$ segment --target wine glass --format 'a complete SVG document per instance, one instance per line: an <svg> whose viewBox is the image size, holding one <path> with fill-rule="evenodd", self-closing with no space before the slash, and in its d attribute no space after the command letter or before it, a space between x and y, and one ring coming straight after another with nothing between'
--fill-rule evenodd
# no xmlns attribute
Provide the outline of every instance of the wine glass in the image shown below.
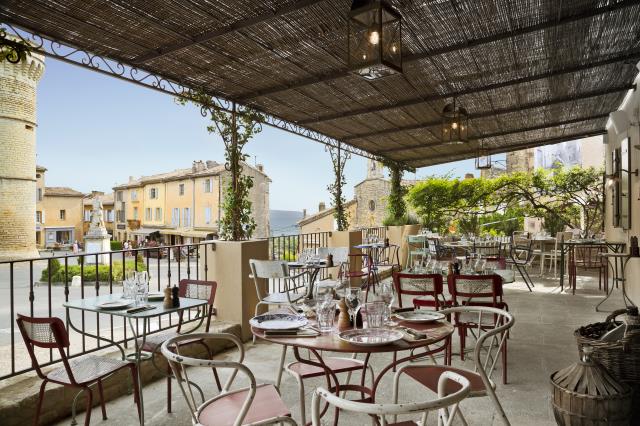
<svg viewBox="0 0 640 426"><path fill-rule="evenodd" d="M346 289L345 300L348 310L349 315L352 321L355 329L356 327L356 317L357 313L361 306L362 302L362 290L357 287L351 287Z"/></svg>
<svg viewBox="0 0 640 426"><path fill-rule="evenodd" d="M380 301L385 303L386 307L384 315L384 320L385 324L390 325L396 325L391 320L391 307L395 299L395 294L393 284L391 281L387 281L380 283L379 296Z"/></svg>

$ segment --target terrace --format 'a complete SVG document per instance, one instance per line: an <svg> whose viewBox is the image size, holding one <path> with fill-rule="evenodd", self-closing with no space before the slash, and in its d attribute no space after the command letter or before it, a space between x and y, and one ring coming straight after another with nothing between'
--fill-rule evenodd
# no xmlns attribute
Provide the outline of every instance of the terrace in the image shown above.
<svg viewBox="0 0 640 426"><path fill-rule="evenodd" d="M630 256L631 236L640 233L640 209L635 209L638 151L629 148L640 146L636 64L640 58L640 2L389 1L389 19L368 32L355 32L350 10L369 3L340 0L102 3L101 4L8 0L0 6L0 19L12 39L29 43L29 50L184 99L198 101L205 115L224 114L233 124L230 149L238 155L238 118L259 114L263 123L326 144L334 160L337 182L345 154L380 159L403 170L602 135L606 142L607 179L603 239L573 242L598 247L601 255L617 249L603 289L612 293L598 308L609 312L635 303L640 298L640 286L628 278L638 273L639 264ZM445 256L426 243L427 236L416 225L271 238L270 240L210 241L182 246L97 253L109 267L105 277L84 274L85 258L60 255L59 261L66 277L70 268L80 267L80 285L64 280L56 286L51 273L38 280L38 271L54 268L54 257L0 262L0 281L8 303L2 314L1 384L18 401L2 400L2 416L10 425L34 421L39 385L15 321L17 315L63 318L63 328L69 333L69 347L60 353L48 345L40 353L46 369L60 367L63 353L77 361L94 354L124 359L125 352L138 368L144 409L140 422L146 424L189 424L188 395L173 387L171 414L166 414L166 359L156 350L160 372L144 359L151 350L143 344L178 324L231 334L245 342L245 364L260 382L275 383L281 396L271 395L273 405L279 397L296 422L301 422L299 384L285 373L280 384L273 371L278 371L282 346L306 347L332 337L271 338L249 324L262 295L256 289L276 293L303 283L298 293L318 302L323 281L371 290L370 300L395 291L395 305L412 306L413 297L398 294L401 286L388 276L414 265L409 236L425 236L422 256L465 263L470 254L488 255L458 242ZM569 279L532 276L538 266L515 239L501 242L497 264L484 274L496 278L515 323L508 341L508 380L501 380L505 364L499 362L492 377L500 405L490 398L469 398L463 378L460 407L468 424L553 424L549 374L578 360L573 330L607 315L595 311L604 294L595 286L599 277L577 273L572 237L559 242ZM159 291L184 279L218 282L208 302L185 287L182 308L154 307L155 313L114 314L99 310L88 299L95 296L120 295L122 282L130 270L151 272L150 287ZM462 361L459 335L451 330L422 344L404 336L397 353L429 345L448 348L420 361L420 364L453 365L474 371L474 354ZM121 396L135 388L123 374L121 380L104 379L109 423L138 424L137 412L130 395ZM46 393L40 423L67 423L77 391L51 384ZM322 258L332 252L336 265L283 265L284 275L264 274L249 259L293 261L285 253ZM382 376L375 395L375 402L391 402L393 371ZM401 401L424 402L411 399L425 387L408 377L401 377ZM220 394L209 372L194 373L206 400ZM345 411L338 424L363 424L365 412L372 404L346 405L361 414ZM376 345L370 364L377 375L392 361L391 353ZM306 421L312 417L310 405L316 386L327 386L322 379L306 380ZM372 50L386 60L362 64L361 42L381 46ZM229 346L210 345L215 360L230 360L236 356ZM429 262L422 271L455 283L454 275ZM504 321L483 327L505 337ZM497 360L498 343L482 348ZM291 279L289 273L300 269L309 273L304 278ZM306 363L287 350L286 361ZM438 333L448 330L449 322L437 322ZM250 384L240 375L233 389ZM269 413L270 404L261 405L257 415ZM495 287L491 308L505 308L497 303ZM388 31L400 19L402 31ZM215 319L210 327L203 319L215 313ZM371 235L390 244L372 244ZM567 283L575 283L575 295L568 291ZM443 291L445 298L455 297L455 291ZM229 370L219 368L223 383ZM281 305L298 305L286 297ZM321 364L328 377L334 370ZM476 341L466 338L468 351ZM91 420L99 422L97 407ZM365 351L349 345L353 353Z"/></svg>

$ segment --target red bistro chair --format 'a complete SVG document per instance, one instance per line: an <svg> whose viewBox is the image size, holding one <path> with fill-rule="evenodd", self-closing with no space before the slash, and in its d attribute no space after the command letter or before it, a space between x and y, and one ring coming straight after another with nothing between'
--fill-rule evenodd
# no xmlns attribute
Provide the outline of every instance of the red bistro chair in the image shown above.
<svg viewBox="0 0 640 426"><path fill-rule="evenodd" d="M206 316L202 319L205 321L205 332L209 332L215 297L218 282L209 281L184 279L179 282L179 297L196 299L208 301L208 305L198 314ZM169 339L175 337L182 335L183 317L184 312L180 312L178 325L176 329L168 332L153 334L146 337L142 350L154 354L160 354L160 349L163 343ZM213 355L209 347L206 343L204 339L194 339L180 340L180 345L184 346L196 344L202 346L206 351L210 360ZM167 412L171 413L172 375L170 366L167 366L166 374L167 378ZM216 368L212 368L218 390L222 389L221 383ZM162 371L160 367L155 364L155 356L151 358L157 370Z"/></svg>
<svg viewBox="0 0 640 426"><path fill-rule="evenodd" d="M341 273L341 277L347 278L351 284L352 278L359 278L363 280L361 288L365 290L365 303L368 299L369 290L372 286L375 294L375 284L379 281L371 257L366 254L356 253L358 254L349 254L347 265Z"/></svg>
<svg viewBox="0 0 640 426"><path fill-rule="evenodd" d="M62 320L54 317L38 318L29 317L18 314L16 320L36 373L43 381L40 388L37 407L34 421L34 425L38 425L46 384L50 382L67 387L79 388L85 391L87 396L86 407L85 426L90 424L93 399L93 394L90 386L96 383L101 405L103 420L107 420L102 381L107 377L124 368L129 368L133 381L134 399L138 409L138 416L140 416L139 388L137 378L137 371L135 363L92 355L88 355L81 358L68 359L65 349L70 347L69 337ZM35 353L35 347L51 349L58 349L63 366L55 369L46 374L42 370Z"/></svg>
<svg viewBox="0 0 640 426"><path fill-rule="evenodd" d="M451 293L454 306L487 307L508 311L508 307L507 303L503 301L502 278L498 275L451 275L449 281L449 288ZM461 360L464 360L467 331L477 329L491 329L501 325L494 322L501 320L498 315L489 316L485 316L480 324L472 318L470 319L458 313L455 320L455 325L458 329L460 340L460 352ZM503 383L507 382L507 342L505 341L501 348L502 360L504 366L503 371Z"/></svg>
<svg viewBox="0 0 640 426"><path fill-rule="evenodd" d="M445 299L443 292L443 278L441 274L418 274L394 272L393 279L397 294L399 307L402 308L402 294L417 296L413 300L413 304L416 309L423 306L432 307L438 310L445 306L450 306L452 302Z"/></svg>

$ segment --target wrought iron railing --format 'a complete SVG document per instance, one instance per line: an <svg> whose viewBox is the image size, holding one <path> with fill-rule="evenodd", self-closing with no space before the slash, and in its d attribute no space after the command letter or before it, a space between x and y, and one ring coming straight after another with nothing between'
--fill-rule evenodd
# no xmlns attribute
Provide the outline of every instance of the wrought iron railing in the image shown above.
<svg viewBox="0 0 640 426"><path fill-rule="evenodd" d="M75 317L74 324L79 325L79 332L69 327L69 318L62 304L70 300L93 296L122 292L122 280L129 270L148 270L150 277L149 289L160 291L167 285L173 286L183 279L207 279L207 246L215 242L209 241L201 243L142 248L87 254L63 254L37 258L0 262L0 297L9 302L7 309L0 310L0 355L10 360L0 364L0 380L30 371L32 367L23 342L15 322L16 314L64 318L70 337L71 344L67 351L70 358L115 346L99 338L104 337L113 342L127 347L131 339L125 319L121 320L110 315L85 312L68 312ZM174 314L160 317L150 325L150 333L165 330L177 324L178 316ZM49 349L39 355L49 358L41 365L50 365L59 361L59 356ZM193 311L184 315L183 321L188 322L199 320ZM99 260L108 259L103 265L95 266ZM84 332L99 337L88 339ZM74 280L73 275L81 277Z"/></svg>

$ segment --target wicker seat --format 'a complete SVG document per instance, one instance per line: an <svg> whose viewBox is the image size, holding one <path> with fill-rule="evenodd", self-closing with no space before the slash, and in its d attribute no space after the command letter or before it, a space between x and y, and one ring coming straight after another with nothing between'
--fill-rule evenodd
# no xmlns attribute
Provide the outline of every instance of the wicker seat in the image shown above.
<svg viewBox="0 0 640 426"><path fill-rule="evenodd" d="M107 419L102 381L122 369L129 368L132 377L134 394L134 400L137 405L138 416L140 416L140 406L137 370L135 363L91 355L75 359L68 359L66 352L70 345L68 334L62 321L58 318L37 318L29 317L18 314L16 321L26 346L34 368L37 374L43 381L40 388L34 421L34 425L38 425L43 400L47 383L51 382L64 386L79 388L86 392L86 405L85 426L90 424L93 399L93 393L90 386L96 384L100 401L103 419ZM53 350L57 349L63 366L55 369L45 375L41 368L35 352L35 347Z"/></svg>

